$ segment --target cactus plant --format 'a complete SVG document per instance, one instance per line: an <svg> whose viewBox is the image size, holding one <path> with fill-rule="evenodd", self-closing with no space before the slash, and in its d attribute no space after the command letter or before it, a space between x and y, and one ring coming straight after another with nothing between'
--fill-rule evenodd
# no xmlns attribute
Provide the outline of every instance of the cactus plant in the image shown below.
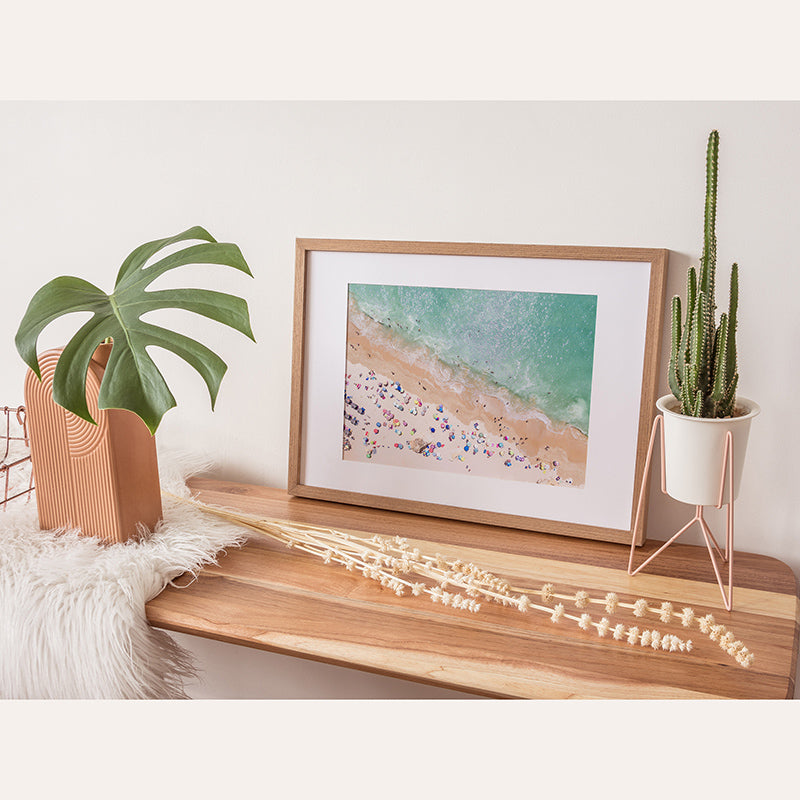
<svg viewBox="0 0 800 800"><path fill-rule="evenodd" d="M738 265L733 263L730 276L729 310L716 322L715 287L716 271L716 211L719 133L715 129L709 135L707 147L704 223L704 242L699 274L693 265L688 269L686 304L684 318L680 296L673 296L671 307L671 347L668 378L670 389L680 403L681 413L695 417L720 418L733 416L738 378L736 344L738 293Z"/></svg>

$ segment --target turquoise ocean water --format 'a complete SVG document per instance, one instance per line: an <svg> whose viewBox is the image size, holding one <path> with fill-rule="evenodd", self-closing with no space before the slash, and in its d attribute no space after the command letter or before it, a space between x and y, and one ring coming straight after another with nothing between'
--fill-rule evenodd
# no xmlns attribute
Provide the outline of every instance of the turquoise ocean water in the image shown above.
<svg viewBox="0 0 800 800"><path fill-rule="evenodd" d="M526 403L532 403L553 421L571 424L588 435L597 302L596 295L566 294L360 284L349 284L350 297L365 314L393 331L412 344L424 346L434 356L451 367L467 369L486 384L503 387L512 395Z"/></svg>

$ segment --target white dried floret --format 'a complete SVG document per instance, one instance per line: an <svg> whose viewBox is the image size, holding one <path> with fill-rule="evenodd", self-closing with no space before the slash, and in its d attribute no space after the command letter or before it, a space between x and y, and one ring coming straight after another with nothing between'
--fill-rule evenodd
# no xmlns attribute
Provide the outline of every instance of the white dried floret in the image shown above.
<svg viewBox="0 0 800 800"><path fill-rule="evenodd" d="M715 621L713 615L708 614L698 620L698 625L701 632L707 635Z"/></svg>
<svg viewBox="0 0 800 800"><path fill-rule="evenodd" d="M719 624L715 624L710 627L709 634L709 638L713 641L718 641L719 639L726 630L724 625Z"/></svg>
<svg viewBox="0 0 800 800"><path fill-rule="evenodd" d="M582 609L587 607L589 602L589 596L587 592L583 590L579 590L575 595L575 604L577 608Z"/></svg>

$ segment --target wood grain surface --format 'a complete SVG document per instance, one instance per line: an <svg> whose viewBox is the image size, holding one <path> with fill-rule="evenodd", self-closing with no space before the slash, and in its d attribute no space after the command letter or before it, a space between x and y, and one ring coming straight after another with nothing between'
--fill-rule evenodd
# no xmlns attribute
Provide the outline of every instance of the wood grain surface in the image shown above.
<svg viewBox="0 0 800 800"><path fill-rule="evenodd" d="M284 490L199 478L189 481L201 501L268 518L326 526L342 530L404 536L424 553L463 558L527 588L552 582L557 592L572 593L582 588L598 598L615 591L623 602L645 597L652 605L667 599L678 612L689 604L697 616L710 613L756 655L752 666L746 669L695 627L683 628L680 622L661 623L655 616L639 621L625 608L608 617L612 623L632 624L693 640L692 652L663 652L601 637L566 619L554 625L547 614L484 603L476 614L437 605L425 597L399 597L362 576L254 535L242 549L232 549L193 581L189 575L174 582L187 588L168 588L146 605L149 622L162 628L493 697L536 698L793 698L798 638L797 580L787 565L767 556L736 552L734 611L725 611L705 547L674 545L634 578L627 576L627 546L373 509L289 496ZM637 550L637 562L660 545L652 540ZM600 605L590 612L596 620L605 615Z"/></svg>

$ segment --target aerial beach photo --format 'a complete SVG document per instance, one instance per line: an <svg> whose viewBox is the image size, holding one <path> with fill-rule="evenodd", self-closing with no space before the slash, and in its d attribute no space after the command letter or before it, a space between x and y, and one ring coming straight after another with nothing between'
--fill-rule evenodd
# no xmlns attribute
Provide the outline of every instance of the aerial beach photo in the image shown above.
<svg viewBox="0 0 800 800"><path fill-rule="evenodd" d="M343 459L581 489L585 481L597 297L588 295L361 284L348 285L347 357L344 390Z"/></svg>

